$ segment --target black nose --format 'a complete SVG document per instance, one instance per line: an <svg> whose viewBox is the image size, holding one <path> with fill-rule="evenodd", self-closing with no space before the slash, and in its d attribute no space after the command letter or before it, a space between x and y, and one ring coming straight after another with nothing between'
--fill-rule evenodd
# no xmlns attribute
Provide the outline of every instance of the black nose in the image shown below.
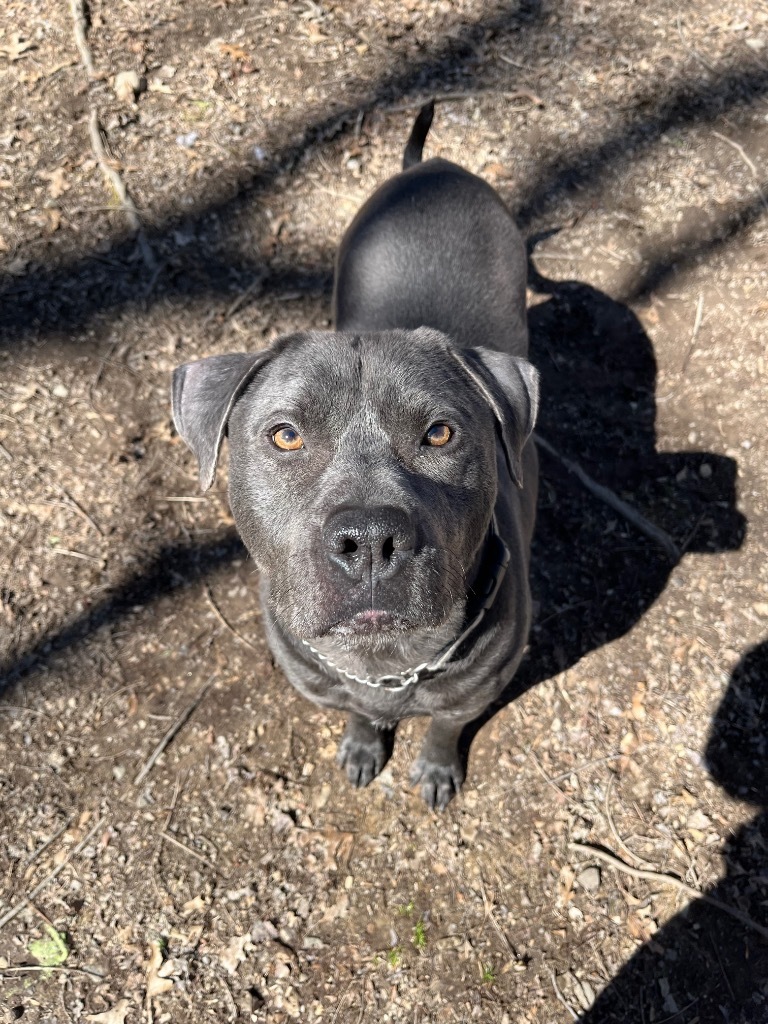
<svg viewBox="0 0 768 1024"><path fill-rule="evenodd" d="M361 508L344 508L330 515L323 528L323 539L329 560L343 570L352 579L359 580L370 574L372 579L388 578L396 574L413 555L416 541L415 525L404 510L389 506Z"/></svg>

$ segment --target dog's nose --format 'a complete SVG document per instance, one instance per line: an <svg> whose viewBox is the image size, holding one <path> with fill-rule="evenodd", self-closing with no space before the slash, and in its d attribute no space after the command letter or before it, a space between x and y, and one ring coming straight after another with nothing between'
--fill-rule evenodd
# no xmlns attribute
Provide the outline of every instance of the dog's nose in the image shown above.
<svg viewBox="0 0 768 1024"><path fill-rule="evenodd" d="M415 525L404 510L389 506L361 508L344 508L330 515L323 528L323 539L329 560L340 568L352 579L359 580L370 574L372 579L393 577L413 555L416 541Z"/></svg>

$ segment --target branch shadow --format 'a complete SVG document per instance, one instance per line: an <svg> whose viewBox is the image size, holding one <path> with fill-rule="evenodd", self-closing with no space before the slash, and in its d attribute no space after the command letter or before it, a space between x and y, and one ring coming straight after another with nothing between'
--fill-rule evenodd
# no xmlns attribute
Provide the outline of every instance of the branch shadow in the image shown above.
<svg viewBox="0 0 768 1024"><path fill-rule="evenodd" d="M518 0L466 24L462 24L417 56L395 55L391 71L365 89L367 96L361 101L324 113L306 125L301 112L281 126L280 139L291 139L299 131L300 139L286 143L266 164L247 167L234 196L225 193L232 185L221 186L219 194L182 211L173 206L145 227L145 236L159 258L160 272L151 273L140 258L134 235L120 232L106 251L68 259L57 267L42 267L14 277L0 273L0 346L8 347L13 341L50 335L57 344L72 343L69 335L82 329L99 313L155 303L166 297L174 299L227 297L234 288L262 278L261 290L281 293L303 287L330 287L330 261L319 276L317 265L287 267L232 251L231 239L244 215L252 211L256 202L282 190L303 159L312 149L350 132L365 114L394 102L451 92L482 80L485 72L477 49L485 38L509 33L511 45L518 47L525 33L535 30L544 17L541 0ZM362 91L362 82L349 85L351 93Z"/></svg>
<svg viewBox="0 0 768 1024"><path fill-rule="evenodd" d="M235 252L228 242L240 219L261 199L278 192L309 151L330 140L347 134L365 114L394 101L442 94L463 85L493 82L494 69L484 67L476 51L483 38L509 33L515 46L545 21L541 0L523 0L457 31L427 50L421 59L396 62L394 70L371 87L365 100L316 119L303 129L299 142L286 144L265 167L249 168L234 197L221 195L182 212L171 207L145 233L160 257L160 272L153 277L138 257L135 238L119 233L106 252L67 259L60 266L36 268L16 277L0 274L0 347L28 338L42 345L46 338L60 344L72 344L71 335L84 327L98 314L170 299L225 297L260 278L262 291L278 293L304 287L327 288L330 278L315 266L287 268ZM768 70L757 63L751 66L725 67L705 77L675 82L665 100L649 94L634 101L622 126L597 141L588 141L575 153L545 163L514 205L519 223L525 227L574 191L597 184L605 168L627 161L674 126L710 121L725 111L749 104L768 92ZM291 137L292 126L286 123L284 137Z"/></svg>
<svg viewBox="0 0 768 1024"><path fill-rule="evenodd" d="M581 1024L623 1024L627 1021L657 1021L674 1018L676 1024L763 1024L768 1018L768 940L718 908L696 900L647 941L600 994L590 1010L579 1018ZM728 689L714 719L706 749L706 763L714 781L732 797L760 807L760 814L728 839L722 850L726 866L725 877L705 894L738 910L768 930L768 902L766 896L768 853L768 712L768 641L749 650L732 674Z"/></svg>
<svg viewBox="0 0 768 1024"><path fill-rule="evenodd" d="M17 658L0 665L0 699L7 698L12 689L31 675L77 649L85 640L121 620L132 610L152 603L202 579L208 579L236 560L247 560L248 554L238 535L232 528L203 544L196 542L166 544L141 568L132 574L103 598L55 632L47 634L31 645Z"/></svg>

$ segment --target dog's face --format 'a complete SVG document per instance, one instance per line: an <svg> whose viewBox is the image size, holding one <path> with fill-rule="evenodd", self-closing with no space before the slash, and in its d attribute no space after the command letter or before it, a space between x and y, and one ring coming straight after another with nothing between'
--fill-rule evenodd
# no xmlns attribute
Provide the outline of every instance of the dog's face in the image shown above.
<svg viewBox="0 0 768 1024"><path fill-rule="evenodd" d="M220 439L226 430L230 444L229 483L231 507L242 538L268 585L269 604L285 628L297 638L343 637L346 645L371 646L381 639L438 626L463 612L467 583L485 539L498 487L497 450L503 450L511 474L519 479L520 451L533 425L536 405L535 371L526 362L493 351L460 352L440 333L424 329L373 334L309 333L280 338L267 352L249 356L221 356L180 367L174 378L174 417L180 433L198 456L204 487L212 481Z"/></svg>

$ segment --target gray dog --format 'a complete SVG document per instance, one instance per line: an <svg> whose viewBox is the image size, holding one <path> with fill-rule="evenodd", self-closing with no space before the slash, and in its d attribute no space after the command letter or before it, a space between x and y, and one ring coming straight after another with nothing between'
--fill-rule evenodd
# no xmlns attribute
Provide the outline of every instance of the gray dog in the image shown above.
<svg viewBox="0 0 768 1024"><path fill-rule="evenodd" d="M261 574L261 593L270 645L288 680L311 701L349 713L338 757L353 785L365 786L381 771L391 751L396 723L409 716L431 715L431 724L411 777L430 807L445 808L465 779L458 743L463 727L485 710L511 679L523 654L530 623L528 566L537 490L537 461L531 436L537 409L537 374L529 362L525 302L526 255L521 237L499 196L482 180L442 158L420 163L433 105L423 108L410 135L401 173L384 184L365 204L344 236L337 261L334 292L335 331L305 331L280 337L264 352L215 356L181 366L174 371L172 393L175 428L197 457L203 490L212 484L222 438L228 435L230 448L229 496L237 526Z"/></svg>

